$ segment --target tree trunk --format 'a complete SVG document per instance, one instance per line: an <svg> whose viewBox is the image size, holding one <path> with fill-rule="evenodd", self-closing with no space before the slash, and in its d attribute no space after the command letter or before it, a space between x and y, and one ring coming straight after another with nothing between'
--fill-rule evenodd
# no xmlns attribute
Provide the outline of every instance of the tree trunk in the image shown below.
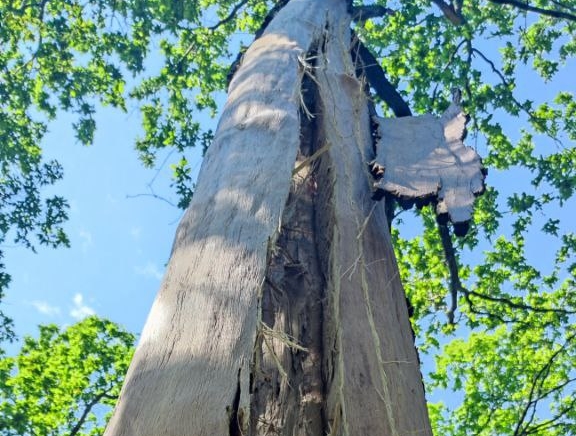
<svg viewBox="0 0 576 436"><path fill-rule="evenodd" d="M106 436L113 436L363 435L431 434L416 351L382 204L372 202L367 163L374 157L368 101L350 58L350 20L344 0L292 0L283 8L247 52L230 86L228 99L214 141L205 158L194 197L178 229L168 270L147 322Z"/></svg>

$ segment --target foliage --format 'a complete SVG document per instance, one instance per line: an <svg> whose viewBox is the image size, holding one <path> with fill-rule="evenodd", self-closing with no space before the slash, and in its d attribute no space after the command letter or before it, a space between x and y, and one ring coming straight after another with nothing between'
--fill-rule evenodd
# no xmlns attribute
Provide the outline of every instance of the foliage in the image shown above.
<svg viewBox="0 0 576 436"><path fill-rule="evenodd" d="M0 435L15 435L94 435L102 433L106 415L115 403L132 355L135 338L113 323L93 316L63 330L54 325L41 325L38 339L26 337L18 356L0 358Z"/></svg>
<svg viewBox="0 0 576 436"><path fill-rule="evenodd" d="M427 390L432 400L448 391L462 402L456 404L431 403L430 408L437 434L576 434L576 417L571 407L575 400L576 342L574 338L576 239L560 209L574 204L576 184L576 102L561 80L574 71L576 4L573 0L520 2L512 0L463 1L409 0L400 2L355 2L356 32L382 63L389 80L396 85L415 113L440 113L448 104L449 90L455 86L463 90L463 103L471 118L469 143L478 147L490 172L488 191L478 200L474 225L465 239L452 239L455 255L447 259L433 214L428 208L417 212L422 228L421 235L408 239L406 228L420 225L406 213L400 214L393 236L405 287L415 309L414 326L420 351L436 358L436 367L426 373ZM0 244L11 231L16 241L33 248L33 241L56 246L68 243L62 228L67 206L64 198L43 199L41 188L63 177L58 163L43 160L40 145L48 124L62 109L77 114L77 141L91 143L95 126L93 118L96 102L126 109L128 101L137 102L142 112L143 133L135 145L145 165L153 165L162 150L176 151L174 185L184 208L192 195L186 149L196 144L206 147L212 135L193 121L201 111L216 112L233 56L260 27L273 3L260 0L200 0L196 2L157 0L43 0L38 3L0 0L0 133L2 174L0 181ZM452 294L459 307L455 325L449 324L445 312L452 308ZM458 278L451 274L447 263L457 261L459 268ZM152 47L159 47L161 53L150 58ZM526 180L521 186L508 180Z"/></svg>

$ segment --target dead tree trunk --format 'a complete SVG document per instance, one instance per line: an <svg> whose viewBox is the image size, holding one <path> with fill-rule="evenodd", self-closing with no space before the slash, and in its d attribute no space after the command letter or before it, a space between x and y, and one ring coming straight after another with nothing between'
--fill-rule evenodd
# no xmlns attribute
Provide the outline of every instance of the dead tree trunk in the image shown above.
<svg viewBox="0 0 576 436"><path fill-rule="evenodd" d="M372 435L431 434L419 367L382 203L373 203L367 163L374 158L368 103L350 56L350 20L344 0L292 0L283 8L247 52L230 86L228 99L216 135L203 164L194 198L178 229L166 276L148 319L106 436Z"/></svg>

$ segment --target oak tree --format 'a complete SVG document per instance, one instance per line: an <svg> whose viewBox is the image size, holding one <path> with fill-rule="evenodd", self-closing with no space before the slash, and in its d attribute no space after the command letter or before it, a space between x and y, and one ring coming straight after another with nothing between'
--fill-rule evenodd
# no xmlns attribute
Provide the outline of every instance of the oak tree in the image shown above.
<svg viewBox="0 0 576 436"><path fill-rule="evenodd" d="M48 122L62 110L76 112L78 141L90 143L95 126L92 116L97 101L124 109L129 98L141 103L144 133L135 146L148 166L162 149L175 148L174 183L183 207L192 201L177 234L168 271L145 331L109 434L400 434L406 431L430 432L400 278L411 302L416 339L426 364L430 417L437 434L567 434L574 430L574 255L576 241L559 208L573 205L576 124L574 96L560 86L573 67L576 4L571 1L410 1L400 2L288 1L45 0L38 2L2 1L0 73L2 160L0 236L33 246L31 239L50 245L65 244L66 201L58 197L43 199L39 188L62 177L58 164L43 162L40 145ZM425 207L416 213L422 220L422 235L409 239L395 227L388 236L389 216L419 227L387 194L382 203L373 202L373 176L366 165L376 157L374 115L404 117L413 114L442 114L450 106L452 88L461 89L463 108L470 118L468 143L475 144L491 174L486 192L477 201L473 222L465 237L453 236L466 230L437 218L438 207ZM198 111L216 112L221 91L229 89L229 97L194 191L186 155L187 147L210 145L213 135L194 121ZM145 69L151 46L160 46L163 67L154 73ZM432 401L444 392L459 392L460 406ZM498 174L504 170L526 183L515 185ZM535 234L547 250L529 252ZM242 56L249 39L247 32L257 37ZM399 198L400 205L410 207L411 199ZM437 355L435 368L427 356Z"/></svg>

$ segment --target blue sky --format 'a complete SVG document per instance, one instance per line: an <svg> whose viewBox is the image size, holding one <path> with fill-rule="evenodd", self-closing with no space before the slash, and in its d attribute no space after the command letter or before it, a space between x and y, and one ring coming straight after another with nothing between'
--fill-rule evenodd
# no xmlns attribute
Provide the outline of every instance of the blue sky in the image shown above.
<svg viewBox="0 0 576 436"><path fill-rule="evenodd" d="M56 158L64 165L65 177L51 191L68 199L70 207L66 229L71 241L71 249L57 249L39 248L37 255L21 247L8 246L6 250L6 266L12 277L12 283L2 304L7 315L14 318L17 335L36 334L38 324L51 323L66 325L94 313L122 324L129 330L136 333L140 331L159 285L169 254L174 233L182 212L159 199L138 195L150 193L149 184L154 179L153 188L157 194L174 198L169 187L169 168L164 168L155 180L156 170L143 168L132 145L140 129L139 113L135 111L129 115L110 109L98 111L97 121L98 127L94 146L84 147L76 143L70 125L74 118L65 115L51 126L45 144L45 158ZM194 169L199 169L200 158L192 156Z"/></svg>

